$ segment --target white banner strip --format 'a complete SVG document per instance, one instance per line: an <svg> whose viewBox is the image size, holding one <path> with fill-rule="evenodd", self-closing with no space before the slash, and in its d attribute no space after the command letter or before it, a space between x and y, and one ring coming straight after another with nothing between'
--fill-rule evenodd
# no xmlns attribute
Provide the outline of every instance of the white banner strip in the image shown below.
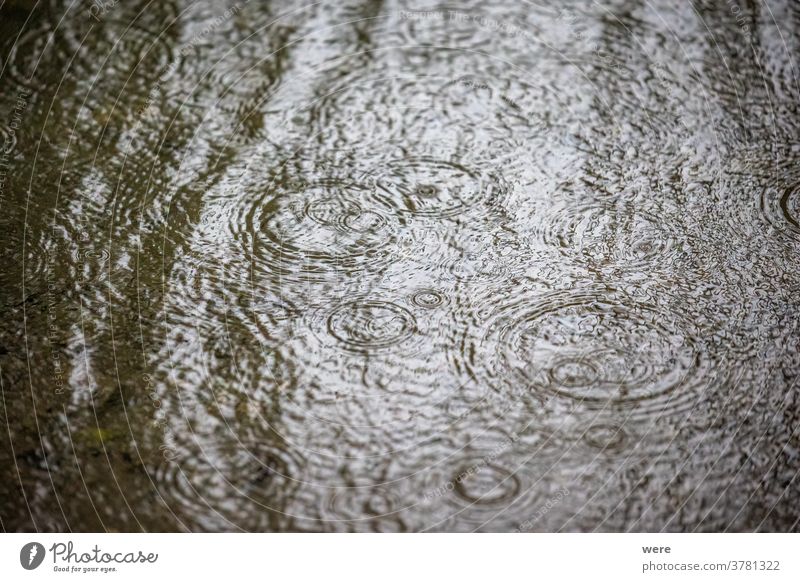
<svg viewBox="0 0 800 582"><path fill-rule="evenodd" d="M245 576L268 580L339 580L354 582L436 580L481 581L510 579L521 580L759 580L800 580L799 536L790 534L384 534L380 535L331 534L6 534L0 536L0 579L7 580L161 580L190 575L202 576L202 580L241 580Z"/></svg>

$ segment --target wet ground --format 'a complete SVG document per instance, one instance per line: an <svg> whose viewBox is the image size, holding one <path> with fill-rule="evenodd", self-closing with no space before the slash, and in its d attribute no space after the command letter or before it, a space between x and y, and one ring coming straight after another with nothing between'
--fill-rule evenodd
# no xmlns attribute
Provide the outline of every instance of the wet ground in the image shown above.
<svg viewBox="0 0 800 582"><path fill-rule="evenodd" d="M797 531L800 527L800 329L800 110L798 68L800 5L790 0L491 2L238 2L233 1L83 2L8 2L0 11L3 66L0 76L0 367L3 435L0 450L0 518L3 530L61 531Z"/></svg>

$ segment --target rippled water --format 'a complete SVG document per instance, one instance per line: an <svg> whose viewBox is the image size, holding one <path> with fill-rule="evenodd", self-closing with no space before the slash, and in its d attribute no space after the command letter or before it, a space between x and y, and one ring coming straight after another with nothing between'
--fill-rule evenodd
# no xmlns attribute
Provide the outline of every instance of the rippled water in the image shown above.
<svg viewBox="0 0 800 582"><path fill-rule="evenodd" d="M3 530L381 531L797 531L800 527L800 330L800 108L797 58L800 6L792 0L492 2L222 2L218 1L92 2L7 2L0 11L3 65L0 75L0 251L0 361L4 434L0 457L0 518Z"/></svg>

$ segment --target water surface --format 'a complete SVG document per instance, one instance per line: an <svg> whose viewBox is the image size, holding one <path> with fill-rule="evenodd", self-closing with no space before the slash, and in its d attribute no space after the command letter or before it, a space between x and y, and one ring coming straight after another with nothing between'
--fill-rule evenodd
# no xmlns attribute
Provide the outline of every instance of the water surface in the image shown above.
<svg viewBox="0 0 800 582"><path fill-rule="evenodd" d="M800 6L791 0L492 2L323 2L178 0L94 3L50 0L0 8L3 66L0 76L0 316L3 442L0 452L0 523L5 531L797 531L800 517L800 393L796 384L800 367L800 109L797 58Z"/></svg>

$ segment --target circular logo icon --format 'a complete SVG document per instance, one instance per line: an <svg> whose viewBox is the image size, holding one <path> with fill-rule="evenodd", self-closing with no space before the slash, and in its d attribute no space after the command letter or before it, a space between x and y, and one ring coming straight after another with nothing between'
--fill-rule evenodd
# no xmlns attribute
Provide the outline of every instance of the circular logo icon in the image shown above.
<svg viewBox="0 0 800 582"><path fill-rule="evenodd" d="M23 568L27 570L33 570L40 566L44 559L45 555L45 549L42 544L35 542L24 544L20 552L20 562Z"/></svg>

